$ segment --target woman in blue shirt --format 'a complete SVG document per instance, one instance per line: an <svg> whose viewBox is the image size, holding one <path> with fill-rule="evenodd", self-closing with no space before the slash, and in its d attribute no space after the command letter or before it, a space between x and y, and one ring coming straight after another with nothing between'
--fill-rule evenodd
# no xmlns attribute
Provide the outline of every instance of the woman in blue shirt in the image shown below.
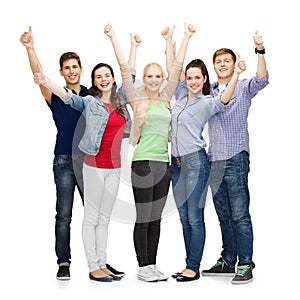
<svg viewBox="0 0 300 300"><path fill-rule="evenodd" d="M173 193L180 217L181 222L186 252L186 267L180 272L174 274L173 276L177 281L182 282L195 280L200 278L199 269L204 247L205 237L204 209L207 192L209 172L209 162L205 148L206 144L202 134L205 125L212 116L222 110L224 105L228 103L232 95L240 73L245 70L245 63L238 60L235 70L235 74L232 79L228 84L222 95L215 98L209 96L210 90L209 75L206 67L203 61L199 59L194 59L186 66L185 75L185 80L179 84L175 95L176 101L172 109L171 120L171 168Z"/></svg>

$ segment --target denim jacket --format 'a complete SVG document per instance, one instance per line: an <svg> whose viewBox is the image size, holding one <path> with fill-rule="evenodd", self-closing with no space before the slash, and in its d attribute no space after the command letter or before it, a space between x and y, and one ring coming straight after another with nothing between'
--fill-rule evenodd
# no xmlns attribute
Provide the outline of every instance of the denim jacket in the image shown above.
<svg viewBox="0 0 300 300"><path fill-rule="evenodd" d="M66 95L62 99L65 103L69 105L76 110L81 111L86 119L86 127L84 133L80 142L78 146L80 150L87 154L92 155L96 155L99 150L103 134L106 127L109 115L109 111L102 101L99 96L93 97L95 96L88 95L84 97L79 96L71 92L71 90L67 89L68 91ZM128 124L130 118L125 108L125 112L126 113L122 114Z"/></svg>

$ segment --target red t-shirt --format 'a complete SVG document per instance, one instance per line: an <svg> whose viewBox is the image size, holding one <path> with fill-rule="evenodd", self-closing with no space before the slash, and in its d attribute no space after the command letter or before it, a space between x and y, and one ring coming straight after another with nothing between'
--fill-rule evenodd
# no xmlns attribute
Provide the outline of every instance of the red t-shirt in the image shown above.
<svg viewBox="0 0 300 300"><path fill-rule="evenodd" d="M96 156L89 155L85 155L84 163L90 166L100 168L121 168L121 144L123 136L125 126L126 122L124 117L119 114L116 110L113 110L112 104L106 103L105 104L109 111L109 116L107 124L101 140L100 148Z"/></svg>

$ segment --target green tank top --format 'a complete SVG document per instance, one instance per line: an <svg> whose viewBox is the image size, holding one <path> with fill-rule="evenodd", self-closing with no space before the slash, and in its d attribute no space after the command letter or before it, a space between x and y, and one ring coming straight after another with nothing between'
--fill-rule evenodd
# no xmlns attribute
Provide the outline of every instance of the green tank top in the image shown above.
<svg viewBox="0 0 300 300"><path fill-rule="evenodd" d="M168 144L168 140L170 125L171 117L169 109L165 105L162 99L159 104L154 104L151 100L149 104L148 115L148 124L144 123L141 129L141 134L139 142L136 147L133 156L132 161L147 160L153 160L158 161L169 162Z"/></svg>

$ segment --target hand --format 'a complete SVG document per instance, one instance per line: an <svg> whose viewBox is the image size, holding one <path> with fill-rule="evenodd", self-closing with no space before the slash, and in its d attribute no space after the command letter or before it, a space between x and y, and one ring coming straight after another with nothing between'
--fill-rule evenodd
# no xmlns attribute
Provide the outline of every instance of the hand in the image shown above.
<svg viewBox="0 0 300 300"><path fill-rule="evenodd" d="M194 34L196 30L195 29L193 25L191 24L186 24L185 22L184 27L185 34L186 34L190 37Z"/></svg>
<svg viewBox="0 0 300 300"><path fill-rule="evenodd" d="M136 47L138 47L142 42L142 41L139 35L138 34L132 35L134 34L130 34L130 38L131 44L132 45Z"/></svg>
<svg viewBox="0 0 300 300"><path fill-rule="evenodd" d="M36 72L32 75L34 75L34 80L35 84L40 85L44 85L44 87L49 80L43 73L41 68L42 67L38 66L37 67L38 72Z"/></svg>
<svg viewBox="0 0 300 300"><path fill-rule="evenodd" d="M27 48L33 47L34 41L34 39L31 26L29 26L29 30L28 32L24 32L21 36L20 38L20 42Z"/></svg>
<svg viewBox="0 0 300 300"><path fill-rule="evenodd" d="M169 39L167 38L172 38L175 27L175 26L174 24L172 28L166 27L161 31L161 33L165 40Z"/></svg>
<svg viewBox="0 0 300 300"><path fill-rule="evenodd" d="M240 55L238 55L237 60L235 66L235 72L238 74L240 74L246 70L246 66L245 61L240 59Z"/></svg>
<svg viewBox="0 0 300 300"><path fill-rule="evenodd" d="M262 36L258 33L258 30L256 30L253 37L255 47L259 50L262 50L264 48L263 44L263 40Z"/></svg>
<svg viewBox="0 0 300 300"><path fill-rule="evenodd" d="M109 23L105 26L104 31L104 33L109 37L111 38L115 33L110 23Z"/></svg>

